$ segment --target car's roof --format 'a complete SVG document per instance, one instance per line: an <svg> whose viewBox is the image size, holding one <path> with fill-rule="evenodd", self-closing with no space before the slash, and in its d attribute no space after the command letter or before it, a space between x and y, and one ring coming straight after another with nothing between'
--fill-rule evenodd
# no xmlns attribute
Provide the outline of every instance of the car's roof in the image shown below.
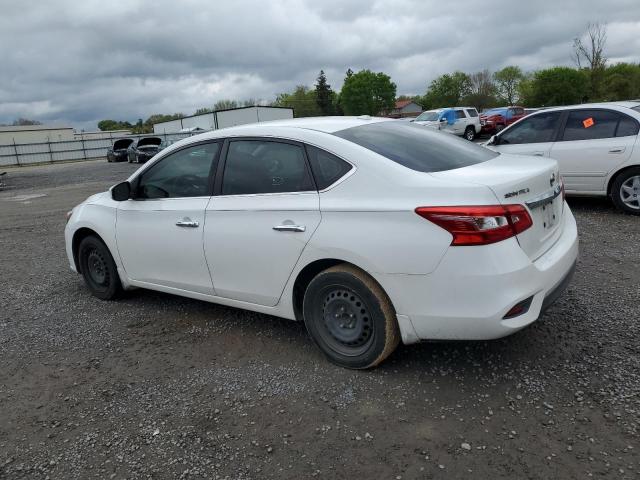
<svg viewBox="0 0 640 480"><path fill-rule="evenodd" d="M331 133L362 125L387 121L394 121L395 119L363 115L363 116L310 117L289 119L277 120L236 126L213 131L216 132L223 132L226 134L233 134L236 132L241 132L245 129L254 129L258 127L281 127L314 130L327 133Z"/></svg>
<svg viewBox="0 0 640 480"><path fill-rule="evenodd" d="M590 103L579 104L564 106L544 108L545 112L553 111L557 111L587 108L602 108L617 107L628 108L630 109L635 107L640 106L640 101L614 101L610 102Z"/></svg>

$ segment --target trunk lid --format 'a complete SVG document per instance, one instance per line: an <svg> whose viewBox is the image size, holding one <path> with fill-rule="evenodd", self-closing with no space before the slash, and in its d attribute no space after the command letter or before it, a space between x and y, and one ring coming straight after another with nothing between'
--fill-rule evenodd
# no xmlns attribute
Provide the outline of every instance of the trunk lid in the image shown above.
<svg viewBox="0 0 640 480"><path fill-rule="evenodd" d="M467 167L446 171L430 173L435 177L469 183L485 185L491 189L501 205L518 204L525 205L534 223L531 227L516 236L519 244L532 261L537 259L553 246L562 233L564 203L561 192L561 183L557 162L547 158L502 154L492 160Z"/></svg>

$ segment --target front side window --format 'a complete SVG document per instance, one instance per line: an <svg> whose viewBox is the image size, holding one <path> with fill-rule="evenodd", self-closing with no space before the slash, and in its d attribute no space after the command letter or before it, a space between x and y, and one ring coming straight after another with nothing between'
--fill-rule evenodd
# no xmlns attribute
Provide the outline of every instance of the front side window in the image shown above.
<svg viewBox="0 0 640 480"><path fill-rule="evenodd" d="M388 121L382 121L358 126L335 132L334 135L357 144L410 169L422 172L435 172L460 168L480 163L494 158L500 154L453 135L436 131L422 126L404 122Z"/></svg>
<svg viewBox="0 0 640 480"><path fill-rule="evenodd" d="M137 185L134 197L138 199L147 199L209 196L209 181L214 161L217 157L220 143L208 143L185 148L166 156L143 173Z"/></svg>
<svg viewBox="0 0 640 480"><path fill-rule="evenodd" d="M233 195L297 192L315 190L310 174L307 167L302 146L272 141L252 140L237 140L229 143L228 151L225 164L222 185L222 195Z"/></svg>
<svg viewBox="0 0 640 480"><path fill-rule="evenodd" d="M563 134L561 138L562 141L590 140L595 139L611 138L615 136L617 126L621 116L616 112L608 110L577 110L569 112Z"/></svg>
<svg viewBox="0 0 640 480"><path fill-rule="evenodd" d="M529 116L515 124L510 128L499 135L499 144L521 144L550 142L554 141L554 134L556 130L560 116L560 112L548 112Z"/></svg>
<svg viewBox="0 0 640 480"><path fill-rule="evenodd" d="M339 158L332 154L313 146L307 145L306 147L309 160L318 190L323 190L337 181L352 169L352 165Z"/></svg>

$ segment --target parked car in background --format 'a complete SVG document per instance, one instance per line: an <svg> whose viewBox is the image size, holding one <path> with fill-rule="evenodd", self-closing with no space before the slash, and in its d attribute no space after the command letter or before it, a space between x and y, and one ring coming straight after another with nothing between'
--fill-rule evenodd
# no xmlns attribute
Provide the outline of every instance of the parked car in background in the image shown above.
<svg viewBox="0 0 640 480"><path fill-rule="evenodd" d="M368 117L319 117L285 120L215 130L174 144L109 191L92 196L69 213L65 231L66 249L71 268L83 275L88 290L100 299L114 299L122 288L141 287L302 321L318 346L331 361L349 368L371 368L385 359L401 341L407 344L423 340L491 339L506 336L534 322L569 283L579 249L575 220L561 193L557 163L550 159L511 157L412 123Z"/></svg>
<svg viewBox="0 0 640 480"><path fill-rule="evenodd" d="M617 207L624 212L640 215L640 143L639 139L640 117L640 101L596 103L545 109L527 116L491 138L487 145L491 149L506 153L550 157L557 160L567 193L573 195L610 196Z"/></svg>
<svg viewBox="0 0 640 480"><path fill-rule="evenodd" d="M107 149L107 162L119 162L128 160L128 148L133 142L134 144L134 139L130 138L124 138L115 140L111 148Z"/></svg>
<svg viewBox="0 0 640 480"><path fill-rule="evenodd" d="M413 120L414 123L426 126L464 137L468 140L472 141L481 131L481 127L478 112L474 107L457 107L453 108L445 108L426 111L421 114Z"/></svg>
<svg viewBox="0 0 640 480"><path fill-rule="evenodd" d="M494 108L483 112L480 116L480 121L483 134L493 134L498 132L515 122L526 116L524 107L514 106L504 107Z"/></svg>
<svg viewBox="0 0 640 480"><path fill-rule="evenodd" d="M151 137L142 137L133 142L128 148L128 159L129 163L144 163L150 159L163 149L164 145L160 137L149 136Z"/></svg>

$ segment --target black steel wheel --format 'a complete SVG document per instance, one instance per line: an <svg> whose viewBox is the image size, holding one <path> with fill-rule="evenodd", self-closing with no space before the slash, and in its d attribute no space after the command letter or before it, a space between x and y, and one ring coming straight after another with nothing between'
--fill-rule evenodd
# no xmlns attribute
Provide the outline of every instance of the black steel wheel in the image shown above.
<svg viewBox="0 0 640 480"><path fill-rule="evenodd" d="M100 239L95 236L88 236L81 241L78 250L78 260L80 272L83 276L85 283L93 295L104 300L109 300L115 298L121 292L122 288L115 263L107 247Z"/></svg>
<svg viewBox="0 0 640 480"><path fill-rule="evenodd" d="M389 299L378 283L365 272L351 265L343 264L329 268L317 275L310 283L305 293L303 304L304 321L311 336L323 352L332 362L347 368L361 369L376 366L392 353L398 344L400 338L394 309Z"/></svg>

